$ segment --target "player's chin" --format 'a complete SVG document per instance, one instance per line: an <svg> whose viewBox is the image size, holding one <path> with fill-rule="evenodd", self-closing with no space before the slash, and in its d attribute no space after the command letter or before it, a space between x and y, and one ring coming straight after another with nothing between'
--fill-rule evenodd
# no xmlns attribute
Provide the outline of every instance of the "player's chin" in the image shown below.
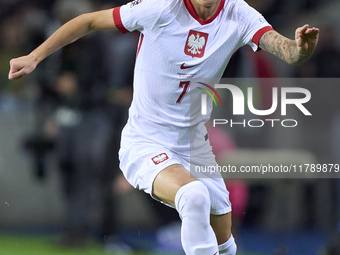
<svg viewBox="0 0 340 255"><path fill-rule="evenodd" d="M199 3L199 4L204 6L206 7L210 7L220 2L222 0L193 0L195 1Z"/></svg>

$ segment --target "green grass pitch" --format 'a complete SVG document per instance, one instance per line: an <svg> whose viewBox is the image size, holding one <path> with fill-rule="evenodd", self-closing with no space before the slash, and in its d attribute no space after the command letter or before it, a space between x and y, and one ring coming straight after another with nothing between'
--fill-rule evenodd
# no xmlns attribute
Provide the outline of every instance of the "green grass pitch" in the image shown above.
<svg viewBox="0 0 340 255"><path fill-rule="evenodd" d="M83 248L66 248L56 245L53 241L55 240L53 236L34 236L16 235L12 235L0 234L0 255L115 255L116 253L112 252L108 252L103 249L100 245L96 243L92 243L87 246ZM137 252L133 255L164 255L159 253ZM257 254L243 253L238 253L238 255L255 255ZM123 253L118 253L120 255ZM165 254L170 255L172 254Z"/></svg>

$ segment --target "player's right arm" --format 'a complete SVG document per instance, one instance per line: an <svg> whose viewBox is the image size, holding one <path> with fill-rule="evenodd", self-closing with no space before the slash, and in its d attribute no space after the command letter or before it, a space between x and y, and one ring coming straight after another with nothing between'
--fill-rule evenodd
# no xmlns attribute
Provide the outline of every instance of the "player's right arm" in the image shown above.
<svg viewBox="0 0 340 255"><path fill-rule="evenodd" d="M27 74L31 73L41 61L54 52L66 45L71 43L93 31L102 30L111 30L116 29L112 15L113 9L83 14L73 19L62 26L42 44L28 55L18 58L12 59L10 62L10 69L8 78L11 80L14 79L18 79Z"/></svg>

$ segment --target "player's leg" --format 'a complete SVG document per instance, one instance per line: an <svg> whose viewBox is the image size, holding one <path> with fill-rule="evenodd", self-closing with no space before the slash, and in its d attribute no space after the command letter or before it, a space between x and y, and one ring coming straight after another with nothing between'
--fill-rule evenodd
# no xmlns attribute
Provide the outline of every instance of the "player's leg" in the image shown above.
<svg viewBox="0 0 340 255"><path fill-rule="evenodd" d="M232 223L231 218L231 213L226 213L228 214L218 215L211 215L210 218L211 225L214 231L219 245L224 243L229 240L229 239L231 236L231 227Z"/></svg>
<svg viewBox="0 0 340 255"><path fill-rule="evenodd" d="M226 213L228 214L218 215L211 215L210 219L211 225L215 233L217 240L218 244L219 252L220 255L235 255L236 253L237 247L234 239L231 233L232 220L231 219L231 213Z"/></svg>
<svg viewBox="0 0 340 255"><path fill-rule="evenodd" d="M153 185L153 195L164 202L176 207L182 220L181 237L184 250L187 255L211 255L218 254L218 246L216 237L210 224L210 207L211 207L208 189L206 188L204 184L196 179L191 177L189 172L182 166L178 164L176 165L171 165L160 172L155 179Z"/></svg>
<svg viewBox="0 0 340 255"><path fill-rule="evenodd" d="M181 187L189 183L198 180L195 178L190 176L190 174L182 165L178 164L174 164L167 167L158 174L155 179L153 183L153 189L152 191L154 196L159 199L165 203L170 205L176 208L175 202L175 198L178 191Z"/></svg>
<svg viewBox="0 0 340 255"><path fill-rule="evenodd" d="M219 173L213 176L216 178L208 178L213 175L209 173L209 176L198 178L206 186L209 191L211 203L211 218L210 216L211 225L216 235L219 246L218 245L220 255L235 255L237 248L233 237L231 233L232 220L231 219L231 204L229 198L229 193L227 189L224 181ZM211 157L209 158L202 158L209 165L215 165L215 159ZM197 161L201 160L200 157ZM200 162L196 163L200 165Z"/></svg>

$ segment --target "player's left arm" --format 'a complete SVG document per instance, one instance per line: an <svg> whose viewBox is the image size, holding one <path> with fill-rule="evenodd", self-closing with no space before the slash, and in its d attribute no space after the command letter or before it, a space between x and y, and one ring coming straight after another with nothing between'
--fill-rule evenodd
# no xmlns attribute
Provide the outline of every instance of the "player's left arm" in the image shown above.
<svg viewBox="0 0 340 255"><path fill-rule="evenodd" d="M318 42L319 34L319 29L314 27L310 29L309 25L305 25L296 29L295 36L295 40L291 40L283 36L277 32L273 30L269 31L264 34L260 40L259 44L260 48L268 52L273 54L286 62L291 65L299 65L305 62L311 56L315 49Z"/></svg>

